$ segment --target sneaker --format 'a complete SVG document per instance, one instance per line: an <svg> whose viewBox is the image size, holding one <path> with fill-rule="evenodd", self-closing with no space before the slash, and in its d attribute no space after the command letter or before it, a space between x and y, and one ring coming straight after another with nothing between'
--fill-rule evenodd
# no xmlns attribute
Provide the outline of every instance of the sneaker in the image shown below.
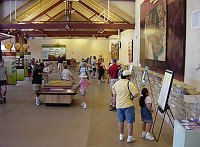
<svg viewBox="0 0 200 147"><path fill-rule="evenodd" d="M127 143L130 143L135 141L135 138L132 136L128 136L127 141Z"/></svg>
<svg viewBox="0 0 200 147"><path fill-rule="evenodd" d="M6 103L6 97L3 97L3 102Z"/></svg>
<svg viewBox="0 0 200 147"><path fill-rule="evenodd" d="M3 100L1 98L0 100L0 104L3 104Z"/></svg>
<svg viewBox="0 0 200 147"><path fill-rule="evenodd" d="M147 133L145 139L152 141L154 140L154 137L149 133Z"/></svg>
<svg viewBox="0 0 200 147"><path fill-rule="evenodd" d="M146 132L144 131L142 131L142 133L141 137L144 138L146 137Z"/></svg>
<svg viewBox="0 0 200 147"><path fill-rule="evenodd" d="M124 140L124 134L120 134L119 136L119 140L122 141Z"/></svg>
<svg viewBox="0 0 200 147"><path fill-rule="evenodd" d="M87 109L87 106L85 102L83 105L83 109Z"/></svg>
<svg viewBox="0 0 200 147"><path fill-rule="evenodd" d="M112 107L111 106L110 111L116 111L116 107Z"/></svg>
<svg viewBox="0 0 200 147"><path fill-rule="evenodd" d="M39 106L41 105L41 101L39 99L37 102L36 100L36 105Z"/></svg>
<svg viewBox="0 0 200 147"><path fill-rule="evenodd" d="M83 101L81 104L81 107L85 106L84 105Z"/></svg>

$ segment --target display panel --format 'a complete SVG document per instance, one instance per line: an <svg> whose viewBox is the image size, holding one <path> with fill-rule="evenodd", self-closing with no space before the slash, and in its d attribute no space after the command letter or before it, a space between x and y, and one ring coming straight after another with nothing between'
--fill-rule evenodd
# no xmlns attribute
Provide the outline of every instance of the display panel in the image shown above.
<svg viewBox="0 0 200 147"><path fill-rule="evenodd" d="M173 72L168 70L166 70L163 80L163 81L160 93L158 100L158 106L163 110L161 111L165 111L166 109L166 104L167 106L170 91L172 82L173 80Z"/></svg>
<svg viewBox="0 0 200 147"><path fill-rule="evenodd" d="M2 52L2 58L5 62L4 66L5 65L7 69L7 79L8 77L7 81L9 85L10 84L12 85L17 83L16 72L16 53L14 52Z"/></svg>
<svg viewBox="0 0 200 147"><path fill-rule="evenodd" d="M57 45L51 44L53 45L49 44L46 44L42 45L42 59L44 60L55 61L59 58L57 57L61 57L63 59L61 60L66 60L66 45Z"/></svg>

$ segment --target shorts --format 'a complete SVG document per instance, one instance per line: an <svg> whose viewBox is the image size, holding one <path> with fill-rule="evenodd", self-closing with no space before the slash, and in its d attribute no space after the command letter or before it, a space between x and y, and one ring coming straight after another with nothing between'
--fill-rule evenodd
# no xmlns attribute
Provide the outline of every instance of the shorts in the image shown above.
<svg viewBox="0 0 200 147"><path fill-rule="evenodd" d="M42 85L43 84L33 84L33 88L34 92L36 92L40 90Z"/></svg>
<svg viewBox="0 0 200 147"><path fill-rule="evenodd" d="M80 92L81 96L85 96L86 92L85 90L80 90Z"/></svg>
<svg viewBox="0 0 200 147"><path fill-rule="evenodd" d="M135 110L134 106L130 106L132 107L124 108L117 108L117 113L116 113L118 118L118 122L124 122L126 120L127 123L134 123L135 121Z"/></svg>
<svg viewBox="0 0 200 147"><path fill-rule="evenodd" d="M109 84L111 90L112 88L112 86L119 80L117 79L110 79L110 83Z"/></svg>
<svg viewBox="0 0 200 147"><path fill-rule="evenodd" d="M5 85L7 85L7 80L0 80L0 86Z"/></svg>
<svg viewBox="0 0 200 147"><path fill-rule="evenodd" d="M143 108L142 110L141 108L141 120L146 123L153 123L153 120L152 115L148 109L147 108Z"/></svg>

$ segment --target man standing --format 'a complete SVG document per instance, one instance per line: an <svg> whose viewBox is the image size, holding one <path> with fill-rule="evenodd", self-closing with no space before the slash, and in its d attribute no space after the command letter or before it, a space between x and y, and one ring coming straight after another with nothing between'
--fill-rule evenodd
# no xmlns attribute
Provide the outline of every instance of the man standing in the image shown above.
<svg viewBox="0 0 200 147"><path fill-rule="evenodd" d="M44 65L43 63L40 63L40 65L35 65L35 68L33 72L33 89L36 95L35 102L38 107L41 103L41 101L38 93L36 92L39 92L42 86L42 80Z"/></svg>
<svg viewBox="0 0 200 147"><path fill-rule="evenodd" d="M119 67L120 66L116 64L117 62L117 60L115 59L112 60L112 64L113 65L109 66L107 74L108 74L107 79L107 83L109 84L111 92L111 96L110 101L111 99L110 107L110 111L115 111L116 109L115 105L113 105L113 98L112 87L118 80L117 74Z"/></svg>
<svg viewBox="0 0 200 147"><path fill-rule="evenodd" d="M62 63L63 65L63 61L61 57L59 55L57 62L58 60L58 70L60 74L62 71L62 65L63 67Z"/></svg>
<svg viewBox="0 0 200 147"><path fill-rule="evenodd" d="M2 102L6 103L6 96L5 98L7 91L7 74L6 67L4 65L4 60L0 59L0 83L1 91L0 104L4 103Z"/></svg>
<svg viewBox="0 0 200 147"><path fill-rule="evenodd" d="M130 80L130 71L128 70L124 70L121 76L121 79L114 84L112 88L113 96L113 103L116 104L117 113L118 121L118 127L120 135L119 136L120 141L123 141L124 139L124 123L125 119L127 123L127 128L128 134L127 143L129 143L135 141L135 137L134 139L132 135L133 131L133 124L135 121L135 111L134 107L133 102L131 99L131 93L135 98L138 94L138 91L132 82L128 81Z"/></svg>

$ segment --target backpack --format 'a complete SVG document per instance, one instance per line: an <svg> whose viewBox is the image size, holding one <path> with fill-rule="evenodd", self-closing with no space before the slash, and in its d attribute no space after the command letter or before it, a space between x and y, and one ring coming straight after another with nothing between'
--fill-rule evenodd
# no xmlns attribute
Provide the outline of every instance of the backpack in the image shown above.
<svg viewBox="0 0 200 147"><path fill-rule="evenodd" d="M123 69L119 68L118 69L115 74L115 77L119 79L119 77L120 79L123 71Z"/></svg>

